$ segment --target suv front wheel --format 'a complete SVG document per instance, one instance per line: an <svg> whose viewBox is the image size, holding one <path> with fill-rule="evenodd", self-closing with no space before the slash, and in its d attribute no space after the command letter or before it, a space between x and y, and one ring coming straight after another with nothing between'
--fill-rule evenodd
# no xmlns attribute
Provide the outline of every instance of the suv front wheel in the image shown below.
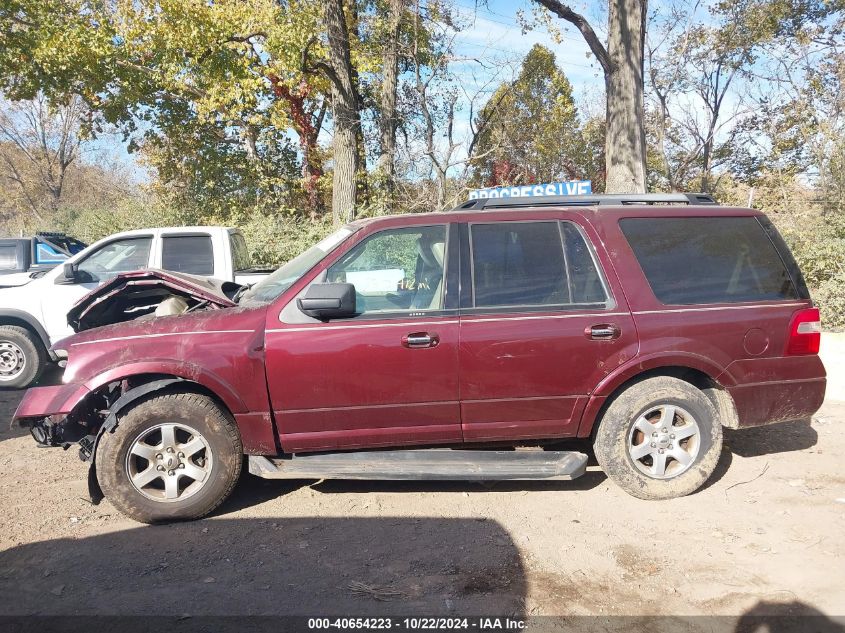
<svg viewBox="0 0 845 633"><path fill-rule="evenodd" d="M141 401L119 416L118 424L113 433L103 433L96 455L97 477L106 498L123 513L138 521L145 523L199 518L211 512L228 497L238 480L243 459L241 441L235 421L208 396L192 393L176 393L155 396Z"/></svg>
<svg viewBox="0 0 845 633"><path fill-rule="evenodd" d="M722 429L714 406L704 393L692 385L677 378L662 376L643 380L631 386L614 399L603 415L595 438L594 449L597 460L609 478L631 495L643 499L668 499L690 494L702 486L713 472L718 461L722 443Z"/></svg>

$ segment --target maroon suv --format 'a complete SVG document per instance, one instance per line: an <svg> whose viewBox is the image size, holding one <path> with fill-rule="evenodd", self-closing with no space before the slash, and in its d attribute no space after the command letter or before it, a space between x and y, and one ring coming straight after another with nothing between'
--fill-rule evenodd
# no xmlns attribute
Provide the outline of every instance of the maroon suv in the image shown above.
<svg viewBox="0 0 845 633"><path fill-rule="evenodd" d="M78 333L56 346L68 355L63 385L30 389L14 415L40 443L55 446L79 442L81 457L90 460L89 484L95 497L105 494L123 513L144 522L204 516L224 500L236 484L246 453L249 472L266 478L479 479L572 478L584 473L587 457L582 452L555 450L563 439L583 439L611 480L643 500L669 498L694 492L710 476L719 457L723 429L808 419L823 402L826 374L818 356L820 320L793 257L768 219L756 210L716 206L706 195L661 195L475 200L449 212L365 219L348 224L249 289L150 270L123 274L86 296L67 316Z"/></svg>

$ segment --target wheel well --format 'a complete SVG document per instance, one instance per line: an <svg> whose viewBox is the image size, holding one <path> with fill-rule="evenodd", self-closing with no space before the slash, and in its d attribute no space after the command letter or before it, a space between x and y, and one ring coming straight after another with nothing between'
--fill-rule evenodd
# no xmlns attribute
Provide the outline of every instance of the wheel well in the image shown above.
<svg viewBox="0 0 845 633"><path fill-rule="evenodd" d="M170 374L138 374L119 380L110 382L94 390L84 401L84 406L75 413L83 417L92 415L98 404L110 410L114 404L118 408L107 414L98 428L93 429L95 438L84 445L80 442L80 456L90 461L88 480L89 495L93 504L97 506L104 497L96 472L96 453L101 436L107 432L113 432L118 425L118 412L131 404L159 395L171 393L194 393L208 396L219 406L220 410L233 417L229 408L214 392L199 383ZM149 391L138 395L136 399L131 398L122 405L120 398L134 389L142 391L145 385L149 385ZM159 381L163 382L161 386L151 384Z"/></svg>
<svg viewBox="0 0 845 633"><path fill-rule="evenodd" d="M0 315L0 326L13 326L20 327L31 333L36 341L46 348L49 348L42 335L33 325L26 320L18 317L5 315Z"/></svg>
<svg viewBox="0 0 845 633"><path fill-rule="evenodd" d="M716 410L722 425L728 428L738 428L738 416L733 399L727 390L706 373L696 369L682 366L665 366L651 369L643 372L629 379L617 387L606 400L595 416L590 437L594 437L598 429L599 423L607 409L620 394L633 385L649 378L660 376L673 377L686 382L702 391L710 400Z"/></svg>
<svg viewBox="0 0 845 633"><path fill-rule="evenodd" d="M110 398L112 403L124 393L153 382L161 380L174 379L179 381L164 386L151 392L149 396L171 393L194 393L208 396L225 412L231 417L232 413L226 404L215 392L203 385L194 381L170 374L138 374L126 378L120 381L115 381L105 385L94 391L99 394L111 394Z"/></svg>

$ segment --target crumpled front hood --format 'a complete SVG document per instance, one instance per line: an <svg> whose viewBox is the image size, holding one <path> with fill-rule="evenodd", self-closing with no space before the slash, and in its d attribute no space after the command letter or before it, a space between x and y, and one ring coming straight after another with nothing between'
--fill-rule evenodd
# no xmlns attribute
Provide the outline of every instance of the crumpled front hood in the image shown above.
<svg viewBox="0 0 845 633"><path fill-rule="evenodd" d="M194 379L194 371L201 367L215 371L237 374L254 359L263 359L263 354L250 352L262 344L267 307L266 303L256 306L239 306L222 309L199 310L176 316L140 318L83 331L55 343L53 348L67 351L67 363L63 378L64 382L86 383L94 378L127 366L134 367L123 375L141 372L172 374Z"/></svg>
<svg viewBox="0 0 845 633"><path fill-rule="evenodd" d="M237 304L231 299L241 286L233 282L205 278L155 269L142 269L121 274L94 289L78 301L68 313L68 323L76 332L127 321L150 313L157 303L170 296L182 297L190 302L193 307L201 304L217 308L233 307Z"/></svg>

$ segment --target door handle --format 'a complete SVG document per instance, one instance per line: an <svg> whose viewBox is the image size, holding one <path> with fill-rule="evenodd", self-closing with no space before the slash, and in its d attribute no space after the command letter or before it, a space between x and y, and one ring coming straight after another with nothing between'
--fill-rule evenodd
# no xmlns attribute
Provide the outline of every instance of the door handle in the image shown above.
<svg viewBox="0 0 845 633"><path fill-rule="evenodd" d="M621 331L619 327L614 324L596 324L585 329L584 333L587 338L594 340L614 340L620 337Z"/></svg>
<svg viewBox="0 0 845 633"><path fill-rule="evenodd" d="M436 334L432 334L425 332L410 333L402 337L402 345L411 349L420 348L428 348L435 347L439 342L439 336Z"/></svg>

